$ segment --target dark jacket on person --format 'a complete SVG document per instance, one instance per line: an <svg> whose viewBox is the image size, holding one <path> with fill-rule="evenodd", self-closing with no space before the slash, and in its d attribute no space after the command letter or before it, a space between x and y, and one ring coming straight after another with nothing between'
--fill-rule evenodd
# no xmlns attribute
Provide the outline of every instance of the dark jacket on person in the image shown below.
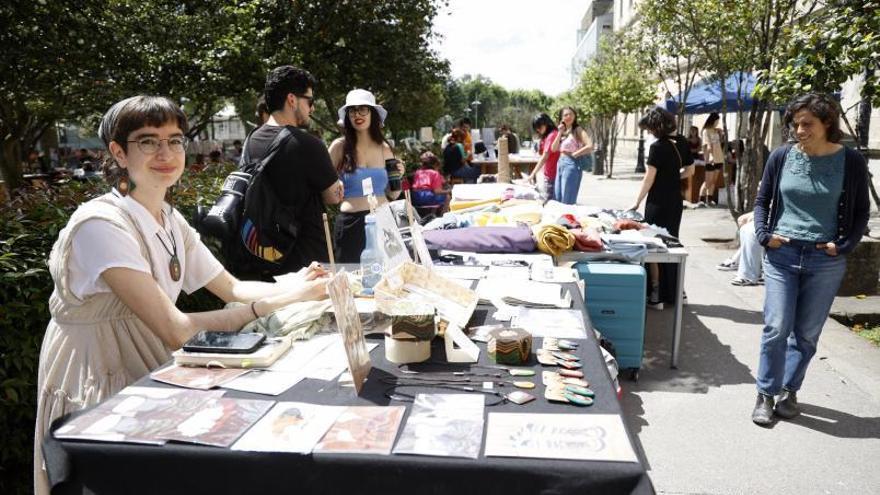
<svg viewBox="0 0 880 495"><path fill-rule="evenodd" d="M870 207L868 195L868 174L866 162L858 151L845 147L843 187L838 204L838 220L836 245L839 254L846 254L852 251L858 243L866 230ZM793 145L789 143L774 150L768 159L756 200L754 220L757 239L761 245L767 247L780 215L780 209L773 207L780 202L779 184L788 153Z"/></svg>

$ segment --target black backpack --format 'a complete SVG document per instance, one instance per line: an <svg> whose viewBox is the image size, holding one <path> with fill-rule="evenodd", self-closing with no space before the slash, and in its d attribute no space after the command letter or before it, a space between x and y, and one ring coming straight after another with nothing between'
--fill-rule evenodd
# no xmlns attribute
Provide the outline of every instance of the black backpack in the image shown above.
<svg viewBox="0 0 880 495"><path fill-rule="evenodd" d="M264 171L292 135L291 130L283 126L262 159L250 160L247 136L238 171L231 173L225 181L220 195L200 223L200 232L220 239L229 270L241 278L255 278L266 279L287 271L282 267L294 253L299 229L298 215L294 208L282 204Z"/></svg>

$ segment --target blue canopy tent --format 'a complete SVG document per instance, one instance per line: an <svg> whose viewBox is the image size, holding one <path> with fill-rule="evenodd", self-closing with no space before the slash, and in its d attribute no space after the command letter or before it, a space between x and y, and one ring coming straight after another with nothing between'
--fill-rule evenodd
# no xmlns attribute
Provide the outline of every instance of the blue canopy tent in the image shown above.
<svg viewBox="0 0 880 495"><path fill-rule="evenodd" d="M684 102L685 114L704 114L714 112L719 112L723 111L722 98L722 88L720 80L702 80L692 86ZM750 73L737 72L730 75L725 81L726 91L725 98L727 102L727 112L734 112L739 109L737 98L737 88L742 84L743 111L749 111L753 102L752 95L755 87L756 79L754 75ZM680 94L665 101L665 108L672 113L677 113L677 108L681 103L682 95Z"/></svg>

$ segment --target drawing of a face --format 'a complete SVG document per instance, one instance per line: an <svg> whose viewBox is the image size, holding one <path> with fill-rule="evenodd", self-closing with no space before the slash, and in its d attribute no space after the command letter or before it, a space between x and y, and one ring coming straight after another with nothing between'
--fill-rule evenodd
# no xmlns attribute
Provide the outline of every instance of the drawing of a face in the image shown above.
<svg viewBox="0 0 880 495"><path fill-rule="evenodd" d="M384 247L385 251L389 258L393 258L402 252L402 248L396 241L396 239L393 234L389 229L383 229L384 243Z"/></svg>

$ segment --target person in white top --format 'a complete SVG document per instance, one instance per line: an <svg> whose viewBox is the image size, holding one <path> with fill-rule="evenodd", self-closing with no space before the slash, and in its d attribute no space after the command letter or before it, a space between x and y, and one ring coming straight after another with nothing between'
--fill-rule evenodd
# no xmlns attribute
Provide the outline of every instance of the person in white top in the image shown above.
<svg viewBox="0 0 880 495"><path fill-rule="evenodd" d="M702 139L703 153L705 164L705 178L699 194L701 204L702 199L705 195L705 205L711 206L715 206L714 196L715 194L718 175L722 173L722 168L725 161L725 156L722 145L722 132L718 127L720 117L718 113L711 113L708 117L703 127L701 139Z"/></svg>
<svg viewBox="0 0 880 495"><path fill-rule="evenodd" d="M38 373L38 405L35 435L35 490L39 495L50 491L41 453L42 440L53 420L67 413L97 404L169 360L170 354L200 330L236 331L254 319L297 301L326 298L326 271L316 262L281 283L241 282L228 273L200 240L198 235L168 201L170 188L181 178L185 163L187 117L171 99L152 96L135 96L116 103L105 115L98 132L110 152L104 165L105 178L115 187L112 192L82 204L72 216L53 247L48 264L56 287L50 299L50 319L42 345ZM181 290L192 292L204 287L225 302L239 301L245 305L207 312L183 313L174 304Z"/></svg>

